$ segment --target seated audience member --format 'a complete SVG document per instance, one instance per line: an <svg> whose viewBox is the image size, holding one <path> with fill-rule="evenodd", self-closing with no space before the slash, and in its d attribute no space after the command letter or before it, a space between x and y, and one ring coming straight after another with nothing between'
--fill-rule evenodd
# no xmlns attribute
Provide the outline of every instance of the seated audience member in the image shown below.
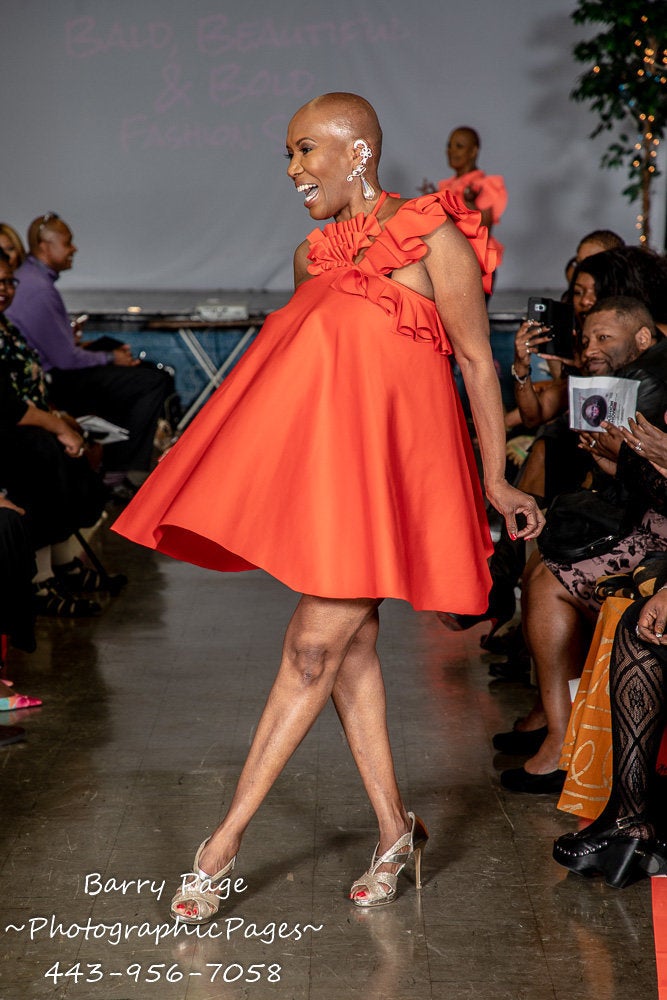
<svg viewBox="0 0 667 1000"><path fill-rule="evenodd" d="M625 246L624 240L611 230L595 230L582 238L577 247L575 255L569 259L565 267L565 276L569 287L572 282L577 264L590 256L609 250Z"/></svg>
<svg viewBox="0 0 667 1000"><path fill-rule="evenodd" d="M638 299L646 305L656 325L663 333L667 333L667 260L651 250L638 247L624 246L585 257L577 266L567 297L572 303L577 321L581 324L596 301L616 296L628 296Z"/></svg>
<svg viewBox="0 0 667 1000"><path fill-rule="evenodd" d="M617 296L636 298L646 305L657 327L667 324L667 265L658 255L640 248L621 246L586 257L578 267L567 294L574 307L576 326L580 329L588 313L597 301ZM581 453L577 454L574 435L568 431L563 418L559 418L553 425L538 432L536 442L529 455L521 482L528 492L544 496L548 504L555 494L574 489L574 482L586 472L586 462ZM515 372L524 379L515 376L515 396L520 417L530 429L538 428L567 409L567 377L557 378L537 394L527 367L531 355L551 357L540 353L541 338L538 332L527 331L525 346L521 346L521 338L517 336L515 346ZM589 234L580 245L585 245L595 234ZM575 368L581 365L580 359L573 362ZM572 368L564 374L574 374ZM591 374L582 368L581 374Z"/></svg>
<svg viewBox="0 0 667 1000"><path fill-rule="evenodd" d="M26 257L26 252L21 239L15 229L6 223L0 223L0 249L7 255L11 267L14 271L23 263Z"/></svg>
<svg viewBox="0 0 667 1000"><path fill-rule="evenodd" d="M60 273L71 268L76 250L69 227L53 212L33 220L28 235L30 253L15 275L20 283L8 316L19 328L28 344L38 352L44 369L51 379L50 397L54 404L80 416L92 412L128 429L130 440L105 447L104 466L107 473L116 473L106 480L117 485L127 471L150 470L155 432L166 402L174 393L173 377L167 372L133 359L128 344L109 352L85 349L77 343L63 300L55 285Z"/></svg>
<svg viewBox="0 0 667 1000"><path fill-rule="evenodd" d="M609 686L612 738L612 783L608 802L596 820L584 829L558 837L554 845L553 858L569 870L585 876L601 874L609 885L620 888L642 876L667 874L667 850L665 820L664 791L658 786L656 763L667 718L667 592L664 586L652 596L629 605L617 627L609 667Z"/></svg>
<svg viewBox="0 0 667 1000"><path fill-rule="evenodd" d="M610 230L596 230L589 233L580 240L577 247L574 259L575 264L592 255L625 246L624 240L617 234Z"/></svg>
<svg viewBox="0 0 667 1000"><path fill-rule="evenodd" d="M516 410L507 415L506 425L510 428L521 426L533 431L553 419L567 408L567 375L581 366L575 328L573 335L576 347L573 361L555 357L544 352L544 345L549 339L549 328L527 319L520 327L515 337L513 369ZM643 277L644 272L653 272L653 259L644 253L643 267L634 268L638 275L623 262L619 272L618 260L613 256L601 258L588 281L586 267L577 270L577 265L586 258L603 253L607 250L625 247L622 238L608 230L597 230L585 236L578 244L577 255L568 262L568 289L563 298L573 304L576 328L580 328L586 314L598 298L605 298L614 295L628 295L641 300L655 298L648 294L649 276ZM547 360L552 378L534 382L531 362L533 356ZM582 280L575 283L575 276L582 275Z"/></svg>
<svg viewBox="0 0 667 1000"><path fill-rule="evenodd" d="M5 497L0 495L0 634L7 636L13 646L31 652L35 650L34 621L31 580L34 570L34 558L31 539L25 523L25 511L15 505ZM0 684L0 712L34 707L41 704L40 699L17 693L11 685L2 680ZM0 726L0 745L5 745L2 730L8 727Z"/></svg>
<svg viewBox="0 0 667 1000"><path fill-rule="evenodd" d="M543 344L549 339L548 329L532 321L525 321L516 334L513 370L517 410L511 416L511 426L523 426L529 429L534 429L551 420L567 407L567 372L562 372L562 360L544 354ZM583 237L577 247L576 255L569 260L566 269L568 288L563 298L573 303L577 325L582 323L587 310L593 306L597 298L604 298L614 295L627 295L644 300L644 284L639 291L636 283L624 272L621 281L605 284L606 273L614 267L613 258L597 272L602 280L601 295L593 283L592 294L586 295L586 290L578 284L576 296L573 281L577 265L587 257L625 246L621 237L609 230L596 230ZM530 361L534 356L547 358L553 379L533 382ZM580 363L576 360L567 365L578 367Z"/></svg>
<svg viewBox="0 0 667 1000"><path fill-rule="evenodd" d="M557 767L570 710L569 680L580 676L590 638L591 627L600 608L593 595L597 577L634 568L649 551L667 550L667 491L661 478L656 474L657 483L646 476L645 470L637 468L637 457L623 442L622 432L606 424L604 433L581 435L582 443L610 483L612 474L629 491L628 510L634 518L626 536L602 555L572 563L562 563L535 554L529 562L522 582L522 623L525 639L536 669L540 699L527 718L510 733L494 737L495 748L520 752L522 745L534 751L537 732L540 739L546 733L537 750L523 767L503 772L501 782L512 791L544 792L561 790L565 774ZM667 399L667 340L658 335L648 310L637 300L619 297L598 302L585 319L582 357L590 374L622 376L640 381L638 408L652 424L663 424Z"/></svg>
<svg viewBox="0 0 667 1000"><path fill-rule="evenodd" d="M84 456L84 440L75 422L70 417L49 409L45 382L37 354L23 340L18 330L7 319L4 313L14 294L14 281L9 264L0 253L0 486L14 503L27 511L34 548L38 550L37 607L40 612L70 616L87 615L101 610L97 602L73 596L72 589L92 589L91 571L72 558L71 535L79 528L95 524L101 514L106 497L104 485ZM60 543L61 565L56 579L51 563L51 548Z"/></svg>
<svg viewBox="0 0 667 1000"><path fill-rule="evenodd" d="M13 646L30 653L35 650L33 595L32 582L35 570L33 541L26 524L25 511L0 494L0 634L6 635Z"/></svg>

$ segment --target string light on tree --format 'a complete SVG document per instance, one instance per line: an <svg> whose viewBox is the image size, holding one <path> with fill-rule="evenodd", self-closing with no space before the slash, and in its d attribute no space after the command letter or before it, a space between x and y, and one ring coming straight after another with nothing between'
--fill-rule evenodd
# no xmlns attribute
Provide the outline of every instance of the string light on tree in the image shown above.
<svg viewBox="0 0 667 1000"><path fill-rule="evenodd" d="M627 165L630 183L622 192L632 201L641 199L642 211L637 216L637 228L641 230L640 243L650 243L651 184L659 174L656 163L658 146L667 125L667 4L662 0L580 0L571 18L578 24L591 23L608 27L603 33L575 46L574 55L578 61L594 65L581 77L572 97L577 101L591 101L592 109L599 113L599 123L591 135L612 129L617 123L636 132L636 138L632 138L624 131L609 145L602 158L602 165L608 167Z"/></svg>

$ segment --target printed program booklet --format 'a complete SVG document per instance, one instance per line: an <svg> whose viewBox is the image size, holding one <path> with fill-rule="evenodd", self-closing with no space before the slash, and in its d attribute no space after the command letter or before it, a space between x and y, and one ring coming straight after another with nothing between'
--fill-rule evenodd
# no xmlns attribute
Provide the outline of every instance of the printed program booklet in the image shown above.
<svg viewBox="0 0 667 1000"><path fill-rule="evenodd" d="M639 380L603 376L583 378L571 375L568 379L568 390L571 428L580 431L599 431L603 420L618 426L629 427L628 419L636 416Z"/></svg>
<svg viewBox="0 0 667 1000"><path fill-rule="evenodd" d="M129 436L129 430L119 426L105 419L95 415L87 415L76 418L78 424L94 438L100 444L109 444L128 440Z"/></svg>

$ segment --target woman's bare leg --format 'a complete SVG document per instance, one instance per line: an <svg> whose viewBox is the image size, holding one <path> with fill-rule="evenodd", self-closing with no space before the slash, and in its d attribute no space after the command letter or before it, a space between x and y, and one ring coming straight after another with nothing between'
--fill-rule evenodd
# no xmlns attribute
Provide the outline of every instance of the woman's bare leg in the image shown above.
<svg viewBox="0 0 667 1000"><path fill-rule="evenodd" d="M209 874L217 873L237 852L245 829L289 759L314 723L332 692L338 672L358 632L376 611L378 602L370 599L338 600L304 596L300 601L286 631L280 667L262 714L227 815L210 839L200 858L200 867Z"/></svg>
<svg viewBox="0 0 667 1000"><path fill-rule="evenodd" d="M566 589L541 560L534 559L529 565L522 593L522 619L527 645L535 664L540 697L548 728L548 734L536 754L525 762L524 769L531 774L545 774L557 769L571 711L571 702L568 681L581 676L591 635L591 625L583 607Z"/></svg>
<svg viewBox="0 0 667 1000"><path fill-rule="evenodd" d="M332 692L332 697L371 804L377 816L380 830L380 851L386 850L410 827L396 780L387 727L385 689L379 661L375 647L379 625L377 609L356 635L340 668Z"/></svg>
<svg viewBox="0 0 667 1000"><path fill-rule="evenodd" d="M332 693L332 698L379 825L379 854L385 853L411 826L397 784L387 728L385 690L380 665L375 646L379 627L377 609L357 633L338 672ZM397 871L397 865L382 865L378 871Z"/></svg>

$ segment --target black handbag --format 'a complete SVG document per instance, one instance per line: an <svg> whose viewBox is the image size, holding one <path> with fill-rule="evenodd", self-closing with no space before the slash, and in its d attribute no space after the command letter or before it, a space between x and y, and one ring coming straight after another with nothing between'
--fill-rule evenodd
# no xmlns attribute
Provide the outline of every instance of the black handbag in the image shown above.
<svg viewBox="0 0 667 1000"><path fill-rule="evenodd" d="M581 489L577 491L556 496L546 512L546 524L538 539L538 546L543 556L556 562L573 563L609 552L629 531L631 526L626 497L617 490L601 491Z"/></svg>

